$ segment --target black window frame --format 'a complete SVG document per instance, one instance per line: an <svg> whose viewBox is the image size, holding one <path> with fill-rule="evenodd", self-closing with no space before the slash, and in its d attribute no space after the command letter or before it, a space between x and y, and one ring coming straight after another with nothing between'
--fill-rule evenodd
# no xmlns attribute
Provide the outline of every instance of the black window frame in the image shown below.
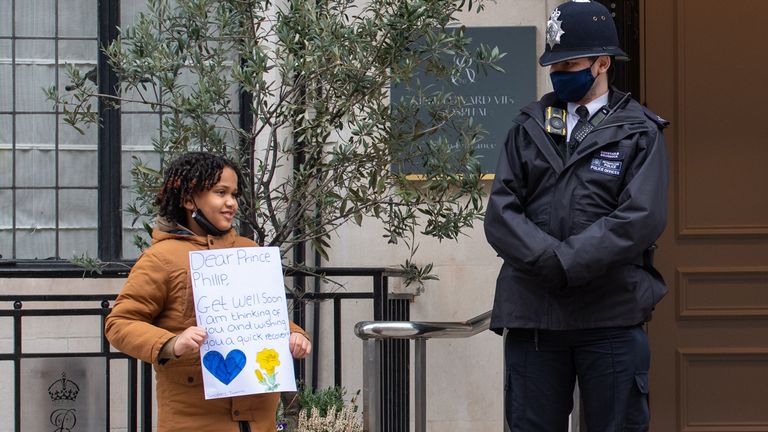
<svg viewBox="0 0 768 432"><path fill-rule="evenodd" d="M121 167L121 115L119 106L110 106L99 100L98 111L100 122L97 151L98 155L98 208L97 228L98 258L103 261L118 261L122 259L122 211L121 170L114 167ZM120 23L120 0L98 0L98 40L99 50L97 59L97 80L99 93L114 96L119 96L119 81L116 73L110 65L102 48L112 43L119 35L118 27Z"/></svg>
<svg viewBox="0 0 768 432"><path fill-rule="evenodd" d="M121 108L99 100L97 104L99 123L97 134L97 254L96 258L104 264L99 272L91 272L91 276L109 277L126 272L136 260L123 258L123 189L121 173L123 147L121 138L122 126ZM103 49L119 37L121 14L121 0L97 0L97 53L96 80L99 93L111 96L120 96L120 82ZM83 268L73 264L69 260L58 257L45 259L9 258L0 257L0 277L49 277L66 276L75 273L83 273ZM251 95L246 92L239 91L239 122L241 127L247 130L252 126ZM16 204L16 185L12 184L11 189L14 209ZM18 39L14 26L10 36L1 39ZM12 0L12 14L15 19L15 7L17 0ZM52 39L61 40L68 38L58 36L58 29ZM12 56L16 57L16 45L13 43ZM242 235L249 235L248 227L244 227ZM14 128L13 139L15 144L15 118L12 122ZM56 0L57 15L60 0ZM57 216L55 230L59 229ZM55 248L58 254L58 236ZM60 140L57 131L56 144ZM12 74L16 74L16 69L12 68ZM55 190L63 189L56 185ZM55 61L58 65L58 53ZM57 119L61 116L57 110ZM15 221L12 230L16 230Z"/></svg>
<svg viewBox="0 0 768 432"><path fill-rule="evenodd" d="M119 168L121 163L120 121L120 107L111 107L99 100L97 107L100 123L97 133L97 228L97 258L104 262L133 262L133 260L123 260L121 251L122 237L121 181ZM96 80L100 94L117 95L120 90L116 72L108 65L107 57L101 49L117 39L120 20L120 0L97 0L97 33L96 37L97 51ZM16 202L17 186L14 181L10 187L12 200L13 258L0 258L0 276L5 274L8 269L31 266L35 268L64 269L69 267L69 261L56 256L52 258L42 259L16 258ZM15 42L19 40L51 39L57 42L69 38L59 36L58 31L60 0L54 1L55 27L54 36L40 38L16 35L16 5L19 0L11 0L12 27L10 37L6 36L1 39L12 41L12 99L16 101L16 73L15 60L18 56ZM54 248L54 255L60 255L58 238L60 213L57 192L55 218L56 242ZM15 103L11 110L12 122L13 159L16 154L16 114L24 112L16 111ZM60 86L65 85L60 81L58 43L55 43L55 78ZM59 131L57 126L55 135L56 159L58 161ZM58 162L55 167L57 180L53 190L59 191L67 188L58 186ZM57 125L61 116L58 108L55 113ZM15 159L13 165L15 170Z"/></svg>
<svg viewBox="0 0 768 432"><path fill-rule="evenodd" d="M95 41L97 48L97 70L104 56L100 48L103 44L100 26L101 22L97 22L97 34L90 36L60 36L59 25L59 11L64 0L53 0L54 16L54 28L53 35L19 35L17 29L17 4L24 0L10 0L10 18L11 28L9 34L0 36L0 40L11 41L10 97L12 102L10 111L2 111L1 114L11 116L11 157L12 183L2 189L10 190L11 202L11 226L12 236L11 257L0 256L0 276L4 276L6 269L28 264L57 267L69 264L68 260L60 258L60 221L61 217L59 192L66 190L95 190L98 198L100 193L101 173L97 173L96 186L63 186L59 184L60 129L61 110L45 111L17 109L18 98L17 81L17 60L19 56L18 41L53 41L54 79L57 84L62 86L60 68L61 62L59 43L63 41ZM54 148L54 186L18 186L16 179L17 164L16 160L18 133L17 115L53 115L55 119ZM54 223L53 227L55 240L52 256L47 258L17 258L17 206L19 190L54 190ZM119 15L119 0L96 0L98 9L97 17L101 16L102 11L111 10ZM97 217L97 248L101 248L102 238L99 213ZM101 147L106 147L102 144L101 129L97 133L97 158ZM103 260L121 261L119 255L105 254ZM24 91L42 91L39 89L27 89ZM110 219L119 219L119 211L116 218L113 214Z"/></svg>

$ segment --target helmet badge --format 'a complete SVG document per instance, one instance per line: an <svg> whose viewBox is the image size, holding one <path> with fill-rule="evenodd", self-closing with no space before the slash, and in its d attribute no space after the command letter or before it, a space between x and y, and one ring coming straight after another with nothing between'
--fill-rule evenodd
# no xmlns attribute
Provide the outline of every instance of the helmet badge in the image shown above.
<svg viewBox="0 0 768 432"><path fill-rule="evenodd" d="M546 35L548 44L551 49L562 41L560 39L565 32L561 29L562 21L558 20L561 13L558 9L554 9L552 13L547 25Z"/></svg>

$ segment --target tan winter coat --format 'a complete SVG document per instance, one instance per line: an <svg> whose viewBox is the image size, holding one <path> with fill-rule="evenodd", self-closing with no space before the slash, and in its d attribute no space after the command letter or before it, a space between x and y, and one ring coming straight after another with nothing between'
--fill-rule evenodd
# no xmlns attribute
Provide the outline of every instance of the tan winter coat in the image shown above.
<svg viewBox="0 0 768 432"><path fill-rule="evenodd" d="M198 353L188 354L161 364L159 356L164 344L190 326L196 325L193 296L190 277L188 252L196 250L257 246L252 240L236 235L233 230L221 237L194 235L180 227L172 227L161 221L153 231L153 244L138 259L114 305L113 310L106 319L105 334L112 345L122 352L154 365L157 381L158 431L240 432L238 421L248 421L252 432L274 432L276 428L275 419L279 393L274 393L208 400L204 399L201 365ZM291 332L306 333L299 327L291 322Z"/></svg>

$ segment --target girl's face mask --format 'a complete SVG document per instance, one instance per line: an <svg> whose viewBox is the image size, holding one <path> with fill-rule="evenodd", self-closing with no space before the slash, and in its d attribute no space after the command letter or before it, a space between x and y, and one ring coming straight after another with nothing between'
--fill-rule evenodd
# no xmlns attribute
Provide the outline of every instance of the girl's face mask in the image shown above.
<svg viewBox="0 0 768 432"><path fill-rule="evenodd" d="M592 87L596 79L591 70L594 60L592 65L578 71L559 71L550 73L550 76L556 96L561 100L565 102L577 102L583 99Z"/></svg>

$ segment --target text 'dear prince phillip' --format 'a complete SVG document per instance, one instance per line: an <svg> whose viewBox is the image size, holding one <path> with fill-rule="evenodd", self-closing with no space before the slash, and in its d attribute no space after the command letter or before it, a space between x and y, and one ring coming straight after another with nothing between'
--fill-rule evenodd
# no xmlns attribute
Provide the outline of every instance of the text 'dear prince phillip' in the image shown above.
<svg viewBox="0 0 768 432"><path fill-rule="evenodd" d="M208 334L200 349L206 399L280 391L296 391L292 357L289 348L290 331L279 248L274 247L246 247L189 252L191 277L193 288L197 325L205 329Z"/></svg>

